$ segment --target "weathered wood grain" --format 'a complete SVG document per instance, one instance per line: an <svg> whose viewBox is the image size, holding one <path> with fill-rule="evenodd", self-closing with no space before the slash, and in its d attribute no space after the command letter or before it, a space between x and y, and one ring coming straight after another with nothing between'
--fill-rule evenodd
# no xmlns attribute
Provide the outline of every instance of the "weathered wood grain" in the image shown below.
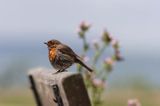
<svg viewBox="0 0 160 106"><path fill-rule="evenodd" d="M28 75L30 80L32 90L35 97L36 102L38 106L91 106L91 104L88 96L87 91L84 84L81 74L74 73L68 72L64 72L56 74L53 74L53 72L51 72L43 70L38 70L34 71L30 71ZM58 91L57 89L56 87L58 87ZM55 95L59 95L58 97ZM60 101L62 103L59 103ZM57 101L58 103L56 103Z"/></svg>

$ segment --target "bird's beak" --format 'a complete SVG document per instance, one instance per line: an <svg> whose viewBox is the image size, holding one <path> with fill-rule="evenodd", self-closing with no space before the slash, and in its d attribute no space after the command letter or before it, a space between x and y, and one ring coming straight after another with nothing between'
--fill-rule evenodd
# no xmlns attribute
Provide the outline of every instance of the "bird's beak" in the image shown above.
<svg viewBox="0 0 160 106"><path fill-rule="evenodd" d="M43 43L47 45L49 43L45 42Z"/></svg>

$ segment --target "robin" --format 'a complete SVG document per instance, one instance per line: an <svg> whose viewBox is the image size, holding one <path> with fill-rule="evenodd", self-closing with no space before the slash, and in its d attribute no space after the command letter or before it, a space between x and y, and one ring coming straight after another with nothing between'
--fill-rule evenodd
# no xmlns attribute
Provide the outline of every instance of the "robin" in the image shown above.
<svg viewBox="0 0 160 106"><path fill-rule="evenodd" d="M48 47L49 54L48 52L48 54L49 60L52 66L57 70L59 70L56 73L62 72L67 70L66 69L70 67L72 64L77 63L78 63L84 67L89 71L92 72L93 70L87 66L84 62L82 62L79 56L68 46L64 44L57 40L53 40L55 39L48 41L49 42L44 42L44 45L45 43Z"/></svg>

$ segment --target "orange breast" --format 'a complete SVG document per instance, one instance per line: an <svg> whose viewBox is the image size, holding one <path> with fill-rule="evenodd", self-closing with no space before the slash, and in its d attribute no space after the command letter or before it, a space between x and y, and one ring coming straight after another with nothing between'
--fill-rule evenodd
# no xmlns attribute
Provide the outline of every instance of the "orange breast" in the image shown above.
<svg viewBox="0 0 160 106"><path fill-rule="evenodd" d="M49 51L49 59L50 61L54 61L56 54L56 50L57 49L53 48Z"/></svg>

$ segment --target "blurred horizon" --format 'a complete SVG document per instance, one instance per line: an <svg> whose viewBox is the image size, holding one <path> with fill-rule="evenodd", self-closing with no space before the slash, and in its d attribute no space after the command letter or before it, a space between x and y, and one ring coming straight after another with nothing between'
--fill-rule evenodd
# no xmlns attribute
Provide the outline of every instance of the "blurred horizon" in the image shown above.
<svg viewBox="0 0 160 106"><path fill-rule="evenodd" d="M43 42L48 40L51 39L57 39L71 46L76 53L80 55L82 47L80 46L82 42L78 37L77 33L72 33L68 34L58 33L54 35L52 34L38 33L34 33L35 38L33 37L32 39L26 35L32 35L32 33L22 33L27 36L21 37L23 36L15 35L20 37L6 40L8 42L0 42L4 45L0 45L0 50L1 48L2 52L0 52L0 57L1 59L0 64L1 68L0 73L0 85L7 86L5 87L16 85L22 85L26 85L27 81L28 81L26 76L29 69L35 68L37 67L52 68L48 60L48 51L46 47L43 43ZM138 84L142 86L142 87L145 86L154 89L159 89L160 85L159 80L159 76L158 72L159 68L159 60L160 56L158 56L158 54L154 52L150 52L146 49L139 48L139 46L136 47L138 48L128 47L131 45L125 45L119 40L120 41L122 54L125 59L124 61L116 64L114 69L113 72L109 78L108 82L111 88L119 87L126 88L134 86L134 84ZM96 35L91 32L86 35L87 38L90 43L98 37L92 35ZM66 40L66 36L64 35L70 35L71 38ZM72 70L71 71L75 70L75 65L68 70ZM109 50L105 52L107 53L111 52ZM91 54L93 53L89 53L89 57ZM40 36L38 37L36 39L36 36ZM91 37L93 39L88 39ZM105 58L107 57L103 57L101 58ZM10 79L7 78L9 77Z"/></svg>

